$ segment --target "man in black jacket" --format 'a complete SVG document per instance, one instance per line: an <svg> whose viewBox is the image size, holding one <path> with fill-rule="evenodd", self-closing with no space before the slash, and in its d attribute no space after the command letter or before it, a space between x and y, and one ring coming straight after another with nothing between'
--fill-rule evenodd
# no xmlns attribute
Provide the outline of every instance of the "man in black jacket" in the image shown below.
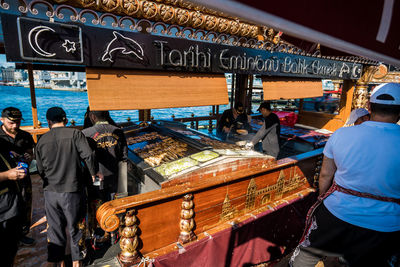
<svg viewBox="0 0 400 267"><path fill-rule="evenodd" d="M73 262L73 266L80 266L80 262L85 256L82 239L83 235L81 221L85 213L84 206L84 196L83 191L85 184L85 178L83 174L83 167L82 162L85 163L94 181L98 166L97 166L94 153L89 146L85 137L80 130L65 127L68 121L65 113L63 109L59 107L53 107L47 110L46 116L50 129L50 131L43 135L40 139L36 147L36 153L37 167L44 183L44 187L45 207L48 224L47 234L48 238L48 262L55 266L64 259L65 248L67 239L66 234L70 234L71 246L71 254ZM68 233L64 232L66 227L68 228Z"/></svg>
<svg viewBox="0 0 400 267"><path fill-rule="evenodd" d="M101 204L107 201L112 200L117 192L118 186L118 168L119 162L127 160L127 152L128 154L127 143L123 131L119 128L109 123L108 121L110 117L108 111L89 111L89 117L93 125L94 126L84 129L82 132L88 139L89 144L96 153L96 157L99 163L99 169L104 177L103 184L101 187L97 186L92 186L89 191L90 205L91 210L89 210L93 231L95 227L95 212L97 207ZM109 235L105 234L102 238L95 242L106 241L109 239ZM112 235L112 239L116 236Z"/></svg>
<svg viewBox="0 0 400 267"><path fill-rule="evenodd" d="M20 126L22 118L22 114L20 110L14 107L7 107L2 112L0 120L1 120L2 124L0 128L0 138L9 143L10 147L10 155L15 163L24 162L29 165L33 158L33 149L35 144L31 135L27 132L20 129ZM29 232L31 224L32 204L32 182L28 171L26 177L18 182L21 190L21 194L24 206L24 219L21 240L20 239L21 244L29 246L34 244L35 240L27 236L26 236Z"/></svg>
<svg viewBox="0 0 400 267"><path fill-rule="evenodd" d="M228 109L223 112L220 118L217 123L217 136L223 140L227 139L228 135L231 133L236 133L236 129L242 129L251 130L250 123L250 117L246 113L243 104L239 102L235 104L234 109Z"/></svg>
<svg viewBox="0 0 400 267"><path fill-rule="evenodd" d="M0 238L0 245L1 265L7 267L13 266L14 258L18 248L18 241L21 234L22 222L22 216L20 206L21 200L19 188L17 181L18 181L26 177L26 173L24 169L15 167L15 163L9 156L9 146L4 140L0 139Z"/></svg>

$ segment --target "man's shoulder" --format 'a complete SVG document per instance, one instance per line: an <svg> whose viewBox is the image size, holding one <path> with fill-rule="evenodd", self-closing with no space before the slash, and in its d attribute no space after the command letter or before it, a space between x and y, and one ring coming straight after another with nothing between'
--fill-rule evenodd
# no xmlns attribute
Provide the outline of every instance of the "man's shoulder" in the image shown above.
<svg viewBox="0 0 400 267"><path fill-rule="evenodd" d="M94 126L92 126L87 128L86 128L82 130L82 133L86 136L90 135L91 132L95 131Z"/></svg>
<svg viewBox="0 0 400 267"><path fill-rule="evenodd" d="M8 140L8 136L4 130L2 128L2 124L0 127L0 138Z"/></svg>
<svg viewBox="0 0 400 267"><path fill-rule="evenodd" d="M276 120L276 118L279 122L279 116L273 112L272 111L270 116Z"/></svg>
<svg viewBox="0 0 400 267"><path fill-rule="evenodd" d="M4 130L3 129L3 125L0 125L0 135L5 135L6 134Z"/></svg>
<svg viewBox="0 0 400 267"><path fill-rule="evenodd" d="M264 117L265 122L266 121L275 122L279 122L279 118L275 113L271 112L268 116Z"/></svg>
<svg viewBox="0 0 400 267"><path fill-rule="evenodd" d="M69 127L56 127L58 128L54 128L42 135L38 142L38 144L39 144L41 140L45 140L51 138L59 136L72 136L77 133L81 133L82 132L78 129Z"/></svg>
<svg viewBox="0 0 400 267"><path fill-rule="evenodd" d="M33 139L31 134L28 132L24 130L20 129L18 130L18 134L21 138L26 139Z"/></svg>

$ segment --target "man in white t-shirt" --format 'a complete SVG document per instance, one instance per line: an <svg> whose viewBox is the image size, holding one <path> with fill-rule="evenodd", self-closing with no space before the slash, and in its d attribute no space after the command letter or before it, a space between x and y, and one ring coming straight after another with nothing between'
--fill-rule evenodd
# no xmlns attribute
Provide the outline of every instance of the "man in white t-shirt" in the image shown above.
<svg viewBox="0 0 400 267"><path fill-rule="evenodd" d="M378 86L372 93L369 106L371 113L371 119L359 125L339 129L331 136L324 149L324 158L319 181L320 198L325 199L313 212L305 235L293 254L290 262L291 266L298 267L314 266L321 259L325 256L335 256L342 257L349 266L389 266L388 262L392 255L399 251L400 229L400 126L396 124L400 116L400 84L390 83Z"/></svg>

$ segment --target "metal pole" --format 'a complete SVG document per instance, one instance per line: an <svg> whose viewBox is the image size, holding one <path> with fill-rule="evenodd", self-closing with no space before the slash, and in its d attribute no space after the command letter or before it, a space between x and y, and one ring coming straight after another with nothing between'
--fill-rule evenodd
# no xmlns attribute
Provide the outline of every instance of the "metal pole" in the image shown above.
<svg viewBox="0 0 400 267"><path fill-rule="evenodd" d="M247 114L251 114L252 112L252 98L253 82L254 77L251 73L249 76L249 85L247 93L247 100L246 98L247 103L246 104Z"/></svg>
<svg viewBox="0 0 400 267"><path fill-rule="evenodd" d="M233 104L235 100L234 98L235 94L236 74L232 73L231 84L231 101L230 106L231 110L233 108Z"/></svg>
<svg viewBox="0 0 400 267"><path fill-rule="evenodd" d="M37 111L36 99L34 82L33 71L33 67L32 63L27 65L28 71L29 82L30 88L31 102L32 112L33 126L35 129L39 127Z"/></svg>

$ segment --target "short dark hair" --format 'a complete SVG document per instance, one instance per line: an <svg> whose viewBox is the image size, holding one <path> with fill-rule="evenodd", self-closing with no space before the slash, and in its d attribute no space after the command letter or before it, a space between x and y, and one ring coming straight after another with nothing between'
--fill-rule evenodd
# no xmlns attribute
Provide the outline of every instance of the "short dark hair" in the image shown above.
<svg viewBox="0 0 400 267"><path fill-rule="evenodd" d="M259 112L262 108L264 108L269 111L271 111L271 105L269 101L265 101L261 103L258 109Z"/></svg>
<svg viewBox="0 0 400 267"><path fill-rule="evenodd" d="M242 102L239 102L235 103L234 107L236 110L241 107L243 108L244 107Z"/></svg>
<svg viewBox="0 0 400 267"><path fill-rule="evenodd" d="M110 116L108 111L90 111L90 114L93 114L98 120L102 120L106 121Z"/></svg>
<svg viewBox="0 0 400 267"><path fill-rule="evenodd" d="M400 114L400 105L390 105L374 103L370 103L371 111L371 113L374 113L386 116L399 116Z"/></svg>
<svg viewBox="0 0 400 267"><path fill-rule="evenodd" d="M66 114L64 110L60 107L52 107L48 109L46 113L46 119L54 123L57 123L66 121Z"/></svg>

